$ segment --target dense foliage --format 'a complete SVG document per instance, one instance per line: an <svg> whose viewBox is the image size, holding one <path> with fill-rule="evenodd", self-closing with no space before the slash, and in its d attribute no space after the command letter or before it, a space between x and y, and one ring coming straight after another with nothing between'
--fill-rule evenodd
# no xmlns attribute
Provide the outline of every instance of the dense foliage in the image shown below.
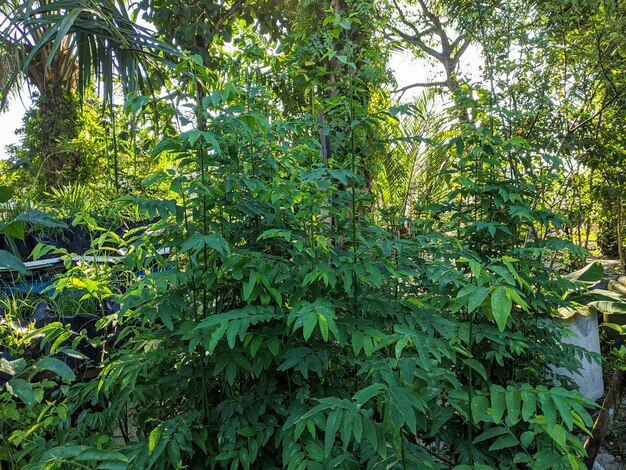
<svg viewBox="0 0 626 470"><path fill-rule="evenodd" d="M105 21L108 12L124 25L137 14L153 22L158 40L150 43L134 29L96 30L94 48L81 77L104 74L111 84L115 67L93 67L133 43L160 64L148 61L135 71L152 86L130 90L121 106L109 94L102 108L87 85L68 100L74 113L53 124L43 95L25 119L23 144L14 148L0 180L0 266L6 274L0 301L0 465L10 468L151 468L424 469L585 468L581 437L591 429L594 403L576 392L572 380L554 373L560 367L576 372L582 358L601 360L585 350L562 342L568 331L552 318L561 307L576 307L589 283L561 275L584 260L592 223L585 216L600 209L588 199L601 190L583 164L602 176L606 201L621 202L620 142L602 116L619 123L623 98L613 73L577 81L594 56L593 25L602 20L616 32L624 24L618 7L595 11L595 3L518 2L479 8L469 2L377 2L366 0L171 3L163 0L144 1L129 14L121 1L87 14L82 5L50 0L26 12L29 18L44 18L52 33L40 39L50 47ZM439 60L446 75L435 91L414 102L396 103L386 62L394 46ZM39 290L17 289L29 275L23 260L59 257L53 282ZM459 68L461 56L472 42L481 46L486 63L484 80L472 85ZM61 124L71 130L53 145L67 156L59 169L45 164L48 126ZM570 77L553 76L553 65L564 57L559 34L580 42ZM18 42L14 20L0 37L0 46ZM606 214L602 222L616 225L621 254L621 215ZM519 68L512 67L512 50L525 57ZM451 100L435 109L444 87ZM96 55L99 47L111 47L109 57ZM611 58L611 67L622 67L621 56ZM559 93L588 93L566 100ZM581 34L569 32L575 17ZM62 20L60 10L75 12Z"/></svg>

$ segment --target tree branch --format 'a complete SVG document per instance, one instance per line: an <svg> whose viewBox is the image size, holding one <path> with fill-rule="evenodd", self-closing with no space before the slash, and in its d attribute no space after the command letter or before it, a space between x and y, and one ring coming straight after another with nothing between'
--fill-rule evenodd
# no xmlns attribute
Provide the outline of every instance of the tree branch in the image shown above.
<svg viewBox="0 0 626 470"><path fill-rule="evenodd" d="M443 54L431 48L424 43L419 37L410 35L402 31L395 27L392 27L393 31L399 36L406 41L416 46L429 55L433 57L442 62L444 58Z"/></svg>
<svg viewBox="0 0 626 470"><path fill-rule="evenodd" d="M464 39L463 42L459 48L458 48L456 53L454 53L453 57L451 57L452 61L457 65L459 61L464 52L465 52L471 43L472 42L468 39ZM455 45L460 38L461 40L461 37L459 37L455 43Z"/></svg>
<svg viewBox="0 0 626 470"><path fill-rule="evenodd" d="M223 13L218 16L213 24L213 32L218 33L221 27L234 15L243 8L244 4L243 0L240 0L235 3L227 10Z"/></svg>
<svg viewBox="0 0 626 470"><path fill-rule="evenodd" d="M417 87L426 88L430 88L437 87L446 86L446 81L437 81L435 82L422 82L414 83L393 91L395 94L399 93L401 98L405 92L413 88L419 88Z"/></svg>
<svg viewBox="0 0 626 470"><path fill-rule="evenodd" d="M392 0L394 4L401 21L404 24L408 27L413 30L413 31L417 37L422 37L422 36L427 33L420 32L418 28L415 26L414 22L409 21L404 14L403 10L402 9L399 5L396 0Z"/></svg>
<svg viewBox="0 0 626 470"><path fill-rule="evenodd" d="M619 98L626 89L626 86L624 86L615 94L611 98L605 102L599 110L591 116L568 130L566 135L570 135L574 133L579 129L593 120L600 115L612 104Z"/></svg>

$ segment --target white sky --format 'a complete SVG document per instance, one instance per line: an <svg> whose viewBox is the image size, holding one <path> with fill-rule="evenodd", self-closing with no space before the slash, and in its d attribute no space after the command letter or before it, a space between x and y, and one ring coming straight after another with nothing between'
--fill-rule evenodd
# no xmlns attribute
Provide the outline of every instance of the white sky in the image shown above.
<svg viewBox="0 0 626 470"><path fill-rule="evenodd" d="M30 106L30 100L26 92L21 99L18 97L14 97L10 104L7 112L0 114L0 159L6 159L7 157L5 147L10 144L19 144L19 136L15 135L15 131L22 126L22 121L26 108Z"/></svg>
<svg viewBox="0 0 626 470"><path fill-rule="evenodd" d="M409 53L393 53L388 67L394 72L399 88L418 82L435 81L442 77L442 70L423 61L418 61L412 58ZM22 126L22 121L26 108L30 106L30 100L26 92L21 98L14 97L7 112L0 114L0 160L8 157L5 147L10 144L18 144L20 137L15 135L15 131ZM472 80L477 80L479 76L479 70L483 61L477 48L470 46L463 56L460 67L466 77ZM423 88L414 88L403 94L403 101L409 101L422 92Z"/></svg>

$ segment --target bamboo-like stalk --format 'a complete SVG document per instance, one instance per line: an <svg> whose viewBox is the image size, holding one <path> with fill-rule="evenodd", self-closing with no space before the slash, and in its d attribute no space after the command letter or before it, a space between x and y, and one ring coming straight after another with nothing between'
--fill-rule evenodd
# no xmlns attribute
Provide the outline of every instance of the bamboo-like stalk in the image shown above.
<svg viewBox="0 0 626 470"><path fill-rule="evenodd" d="M626 261L624 257L622 242L622 210L621 195L618 191L617 202L617 212L616 216L617 218L616 227L617 245L620 264L622 274L626 274Z"/></svg>

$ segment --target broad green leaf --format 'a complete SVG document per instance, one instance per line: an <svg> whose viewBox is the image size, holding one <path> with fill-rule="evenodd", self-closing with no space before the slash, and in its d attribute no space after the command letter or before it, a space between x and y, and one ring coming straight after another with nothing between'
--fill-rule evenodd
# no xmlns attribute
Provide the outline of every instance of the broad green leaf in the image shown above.
<svg viewBox="0 0 626 470"><path fill-rule="evenodd" d="M65 222L57 220L45 213L38 210L33 209L25 212L19 215L15 220L50 228L67 228L67 224Z"/></svg>
<svg viewBox="0 0 626 470"><path fill-rule="evenodd" d="M594 261L583 268L579 270L575 271L564 276L566 278L572 281L577 282L591 283L594 284L598 282L603 278L604 274L604 270L602 265L599 261Z"/></svg>
<svg viewBox="0 0 626 470"><path fill-rule="evenodd" d="M21 358L16 359L9 362L6 358L0 358L0 372L13 376L20 374L27 366L25 359Z"/></svg>
<svg viewBox="0 0 626 470"><path fill-rule="evenodd" d="M363 389L356 393L353 397L359 407L360 407L368 401L374 397L378 396L388 388L384 385L379 383L375 383Z"/></svg>
<svg viewBox="0 0 626 470"><path fill-rule="evenodd" d="M552 399L552 395L549 391L545 390L539 390L538 396L541 404L541 408L544 416L549 424L555 424L557 416L556 415L556 409L554 403Z"/></svg>
<svg viewBox="0 0 626 470"><path fill-rule="evenodd" d="M155 449L159 442L161 438L162 430L161 431L161 426L157 426L156 428L151 431L149 435L148 448L149 453L152 453Z"/></svg>
<svg viewBox="0 0 626 470"><path fill-rule="evenodd" d="M475 424L476 424L483 420L483 418L489 406L489 402L488 398L484 396L479 395L472 397L471 408L472 414L472 418Z"/></svg>
<svg viewBox="0 0 626 470"><path fill-rule="evenodd" d="M353 425L352 432L357 442L360 443L362 438L363 432L363 424L361 415L357 413L353 421Z"/></svg>
<svg viewBox="0 0 626 470"><path fill-rule="evenodd" d="M518 445L517 439L512 435L506 435L500 437L489 447L489 451L492 452L511 447L514 447Z"/></svg>
<svg viewBox="0 0 626 470"><path fill-rule="evenodd" d="M479 278L482 271L482 267L480 263L474 260L469 260L469 263L470 269L474 278Z"/></svg>
<svg viewBox="0 0 626 470"><path fill-rule="evenodd" d="M243 284L243 301L247 301L252 293L256 284L257 279L257 275L256 272L251 272L249 278L249 280Z"/></svg>
<svg viewBox="0 0 626 470"><path fill-rule="evenodd" d="M512 310L512 302L507 295L505 287L499 286L493 291L491 298L491 308L493 316L498 327L501 332L505 330L507 322Z"/></svg>
<svg viewBox="0 0 626 470"><path fill-rule="evenodd" d="M128 458L123 454L119 452L107 450L93 449L87 449L79 454L76 458L77 461L94 461L98 462L102 461L106 461L127 462Z"/></svg>
<svg viewBox="0 0 626 470"><path fill-rule="evenodd" d="M267 343L268 348L271 353L275 356L277 356L280 350L280 342L281 341L276 338L271 338Z"/></svg>
<svg viewBox="0 0 626 470"><path fill-rule="evenodd" d="M259 336L255 336L250 345L250 352L252 357L254 358L263 343L263 337Z"/></svg>
<svg viewBox="0 0 626 470"><path fill-rule="evenodd" d="M213 354L217 345L221 340L224 336L229 326L229 322L225 322L220 324L218 328L214 330L209 339L208 346L207 344L206 348L209 354Z"/></svg>
<svg viewBox="0 0 626 470"><path fill-rule="evenodd" d="M505 397L506 391L502 386L496 385L491 385L490 389L491 401L491 414L493 419L496 424L500 423L506 408L506 401Z"/></svg>
<svg viewBox="0 0 626 470"><path fill-rule="evenodd" d="M496 426L489 429L485 431L479 435L474 438L472 442L475 444L483 441L488 440L504 435L510 434L510 431L504 427L500 426Z"/></svg>
<svg viewBox="0 0 626 470"><path fill-rule="evenodd" d="M531 431L526 431L522 433L520 437L520 441L525 448L528 448L534 439L535 435L535 433Z"/></svg>
<svg viewBox="0 0 626 470"><path fill-rule="evenodd" d="M24 223L18 220L14 220L4 224L0 225L0 232L23 241L25 236Z"/></svg>
<svg viewBox="0 0 626 470"><path fill-rule="evenodd" d="M17 378L13 378L6 383L6 387L9 392L10 393L18 398L28 406L33 406L35 403L35 396L32 387L29 382L25 380Z"/></svg>
<svg viewBox="0 0 626 470"><path fill-rule="evenodd" d="M321 335L324 341L327 342L329 338L329 328L328 323L325 316L321 314L318 314L318 322Z"/></svg>
<svg viewBox="0 0 626 470"><path fill-rule="evenodd" d="M13 189L7 186L0 186L0 204L6 203L7 202L13 197L14 193Z"/></svg>
<svg viewBox="0 0 626 470"><path fill-rule="evenodd" d="M407 388L401 387L394 387L387 392L387 402L391 405L392 423L398 430L405 423L410 430L414 435L417 431L417 422L415 410L421 410L425 408L425 404L414 392Z"/></svg>
<svg viewBox="0 0 626 470"><path fill-rule="evenodd" d="M25 275L29 274L29 272L24 264L22 260L5 250L0 250L0 268L6 269L10 271L18 272L20 274Z"/></svg>
<svg viewBox="0 0 626 470"><path fill-rule="evenodd" d="M474 359L464 359L463 362L469 367L478 373L483 379L487 381L488 379L487 373L484 367L481 363Z"/></svg>
<svg viewBox="0 0 626 470"><path fill-rule="evenodd" d="M167 446L167 452L171 466L171 468L180 468L182 460L181 459L180 449L179 445L175 440L171 440ZM245 470L249 470L249 466L244 466ZM247 457L247 452L246 455Z"/></svg>
<svg viewBox="0 0 626 470"><path fill-rule="evenodd" d="M52 245L48 245L40 242L35 247L31 253L32 260L37 260L49 253L58 250L58 248Z"/></svg>
<svg viewBox="0 0 626 470"><path fill-rule="evenodd" d="M475 310L480 307L489 294L489 290L484 287L477 287L470 296L468 302L467 308L469 313L473 312Z"/></svg>
<svg viewBox="0 0 626 470"><path fill-rule="evenodd" d="M218 235L214 234L210 234L205 237L205 242L207 246L213 249L222 255L226 256L230 254L230 247L227 241L222 237Z"/></svg>
<svg viewBox="0 0 626 470"><path fill-rule="evenodd" d="M359 353L363 347L363 343L364 335L362 331L358 330L354 330L351 338L352 348L355 356L358 356Z"/></svg>
<svg viewBox="0 0 626 470"><path fill-rule="evenodd" d="M75 379L75 375L69 366L60 360L52 357L45 357L36 363L35 367L41 370L48 370L54 373L63 379L67 381L71 381Z"/></svg>
<svg viewBox="0 0 626 470"><path fill-rule="evenodd" d="M547 424L549 425L544 426L544 429L557 445L563 449L567 448L566 447L567 434L565 430L562 426L558 425L553 425Z"/></svg>
<svg viewBox="0 0 626 470"><path fill-rule="evenodd" d="M521 403L520 392L513 387L509 387L506 391L505 396L508 418L512 424L516 424L519 420L521 408Z"/></svg>
<svg viewBox="0 0 626 470"><path fill-rule="evenodd" d="M318 315L314 314L313 312L309 312L304 316L303 321L303 336L305 340L309 339L314 329L318 322Z"/></svg>
<svg viewBox="0 0 626 470"><path fill-rule="evenodd" d="M569 401L569 399L559 393L560 389L557 388L552 390L551 398L555 405L558 412L565 424L568 430L572 430L573 428L574 420L571 407Z"/></svg>
<svg viewBox="0 0 626 470"><path fill-rule="evenodd" d="M337 407L329 413L326 423L325 429L324 450L325 456L330 456L335 440L335 436L340 426L343 415L343 411Z"/></svg>
<svg viewBox="0 0 626 470"><path fill-rule="evenodd" d="M523 403L521 413L523 421L528 421L535 415L536 409L536 396L532 388L526 388L522 387L521 392L521 398Z"/></svg>
<svg viewBox="0 0 626 470"><path fill-rule="evenodd" d="M40 458L44 461L54 461L52 460L61 461L67 459L74 458L79 455L83 452L89 450L89 447L81 445L64 445L51 448L42 454Z"/></svg>

